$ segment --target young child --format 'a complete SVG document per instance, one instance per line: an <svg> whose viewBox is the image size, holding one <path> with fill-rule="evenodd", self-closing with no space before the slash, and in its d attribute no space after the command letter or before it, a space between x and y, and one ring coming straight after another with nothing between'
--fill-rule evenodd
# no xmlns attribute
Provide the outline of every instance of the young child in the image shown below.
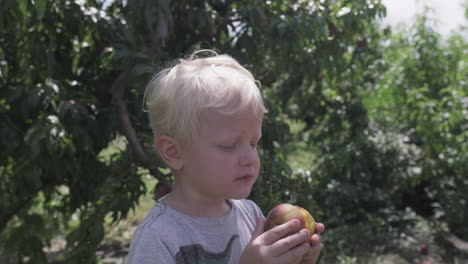
<svg viewBox="0 0 468 264"><path fill-rule="evenodd" d="M181 60L174 66L161 71L149 84L146 91L146 101L157 150L174 175L175 181L172 192L161 198L137 229L132 240L128 260L129 264L172 263L315 263L321 250L320 234L324 229L323 224L317 224L315 235L305 229L301 230L299 220L293 220L264 232L264 216L258 206L247 198L259 174L260 162L256 146L262 136L262 121L266 110L254 77L234 59L226 55L218 55L212 51L198 51L187 60ZM211 53L211 56L198 58L201 53Z"/></svg>

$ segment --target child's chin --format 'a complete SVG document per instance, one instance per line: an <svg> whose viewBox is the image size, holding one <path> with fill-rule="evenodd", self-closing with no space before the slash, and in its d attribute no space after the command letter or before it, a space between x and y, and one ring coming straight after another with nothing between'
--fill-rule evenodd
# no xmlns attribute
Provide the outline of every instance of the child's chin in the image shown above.
<svg viewBox="0 0 468 264"><path fill-rule="evenodd" d="M248 191L242 192L241 192L234 194L230 195L232 196L228 198L230 199L234 199L238 200L241 199L245 199L250 196L251 190Z"/></svg>

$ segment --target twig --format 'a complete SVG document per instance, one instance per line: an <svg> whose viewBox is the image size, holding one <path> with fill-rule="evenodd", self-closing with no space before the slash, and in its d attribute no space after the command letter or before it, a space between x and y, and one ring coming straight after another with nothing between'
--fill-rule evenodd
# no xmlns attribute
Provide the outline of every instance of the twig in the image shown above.
<svg viewBox="0 0 468 264"><path fill-rule="evenodd" d="M157 178L161 184L165 185L170 188L171 185L168 180L166 175L162 173L158 170L153 167L151 163L151 160L147 154L144 150L138 139L135 131L130 120L128 111L127 106L124 100L124 93L125 89L128 85L129 73L129 69L120 74L114 82L110 91L112 98L112 103L118 113L120 126L123 133L127 139L129 143L130 147L134 153L137 161L143 166L149 170L151 174Z"/></svg>
<svg viewBox="0 0 468 264"><path fill-rule="evenodd" d="M445 237L446 240L451 243L454 247L463 252L468 253L468 242L462 240L453 234L447 234Z"/></svg>

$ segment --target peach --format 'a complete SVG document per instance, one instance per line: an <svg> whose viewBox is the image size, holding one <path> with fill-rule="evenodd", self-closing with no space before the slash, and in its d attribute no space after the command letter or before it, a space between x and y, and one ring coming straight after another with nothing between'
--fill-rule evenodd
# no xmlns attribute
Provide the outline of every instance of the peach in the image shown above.
<svg viewBox="0 0 468 264"><path fill-rule="evenodd" d="M315 221L311 214L305 209L301 207L285 203L276 206L269 212L266 218L265 227L265 231L294 219L298 219L301 223L302 227L308 229L311 234L315 234Z"/></svg>

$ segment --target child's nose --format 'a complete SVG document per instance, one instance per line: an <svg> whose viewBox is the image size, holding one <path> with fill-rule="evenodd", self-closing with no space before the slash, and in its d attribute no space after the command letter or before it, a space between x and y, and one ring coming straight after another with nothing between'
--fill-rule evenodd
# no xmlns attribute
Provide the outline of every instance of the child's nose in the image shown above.
<svg viewBox="0 0 468 264"><path fill-rule="evenodd" d="M257 149L250 146L246 148L245 149L240 158L240 165L244 166L248 166L258 162L259 158L258 154Z"/></svg>

